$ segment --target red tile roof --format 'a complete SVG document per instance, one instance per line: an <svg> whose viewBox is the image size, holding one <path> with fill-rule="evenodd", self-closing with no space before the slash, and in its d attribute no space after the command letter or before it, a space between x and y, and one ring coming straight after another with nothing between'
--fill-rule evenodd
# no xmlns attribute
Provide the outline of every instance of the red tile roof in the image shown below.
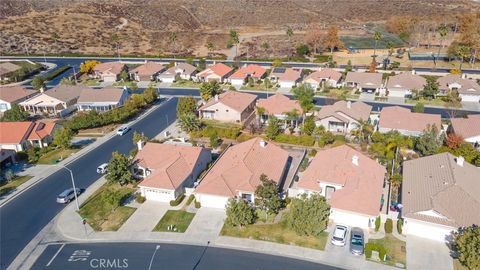
<svg viewBox="0 0 480 270"><path fill-rule="evenodd" d="M281 81L296 81L300 79L301 77L302 71L295 69L291 68L287 68L282 72L278 72L274 71L276 70L275 68L270 75L272 77L278 77L278 80ZM277 68L277 71L278 70L282 70L285 68Z"/></svg>
<svg viewBox="0 0 480 270"><path fill-rule="evenodd" d="M349 122L346 118L340 114L344 114L358 121L362 120L366 121L369 119L372 108L372 106L366 104L360 101L356 102L344 101L339 101L331 105L323 106L316 116L319 119L323 119L332 116L342 121ZM350 103L350 109L348 106Z"/></svg>
<svg viewBox="0 0 480 270"><path fill-rule="evenodd" d="M399 130L406 130L411 131L422 132L426 129L428 125L435 125L439 130L441 127L441 116L436 114L414 113L409 109L397 106L393 106L389 107L385 107L381 110L379 124L380 128L387 128Z"/></svg>
<svg viewBox="0 0 480 270"><path fill-rule="evenodd" d="M156 62L148 61L147 62L131 70L130 73L136 73L139 75L147 76L151 76L165 69L165 67L161 64Z"/></svg>
<svg viewBox="0 0 480 270"><path fill-rule="evenodd" d="M94 71L101 73L109 72L115 74L120 74L123 69L125 66L125 64L118 62L107 62L98 64L94 67Z"/></svg>
<svg viewBox="0 0 480 270"><path fill-rule="evenodd" d="M255 79L261 79L264 74L266 73L266 69L265 69L260 66L256 64L250 64L248 65L243 67L239 69L228 78L233 79L244 79L248 77L249 76Z"/></svg>
<svg viewBox="0 0 480 270"><path fill-rule="evenodd" d="M316 71L310 74L305 80L313 80L317 82L321 82L323 78L324 79L328 79L333 80L338 82L341 78L342 77L342 73L330 68L325 68L318 71Z"/></svg>
<svg viewBox="0 0 480 270"><path fill-rule="evenodd" d="M464 138L468 138L478 136L480 136L480 115L469 115L468 118L452 118L451 120L451 124L455 133L458 135L460 135Z"/></svg>
<svg viewBox="0 0 480 270"><path fill-rule="evenodd" d="M292 100L286 96L278 93L275 94L266 99L259 99L257 103L257 107L264 108L266 113L270 115L270 114L275 115L282 115L292 111L293 111L295 108L300 115L303 112L301 106L297 100Z"/></svg>
<svg viewBox="0 0 480 270"><path fill-rule="evenodd" d="M234 69L222 63L218 63L211 66L198 74L197 76L202 77L206 77L212 74L214 74L220 77L224 77L225 76L233 70Z"/></svg>
<svg viewBox="0 0 480 270"><path fill-rule="evenodd" d="M24 140L28 138L30 132L36 123L32 122L0 122L0 144L19 144Z"/></svg>
<svg viewBox="0 0 480 270"><path fill-rule="evenodd" d="M31 132L28 137L28 140L40 140L50 135L53 136L53 132L55 128L56 124L57 123L49 122L36 122Z"/></svg>
<svg viewBox="0 0 480 270"><path fill-rule="evenodd" d="M257 96L252 94L244 93L236 91L226 91L218 96L218 101L215 97L210 99L207 103L200 108L200 110L206 109L214 104L221 103L233 109L238 112L242 112L248 108L251 104L255 102Z"/></svg>
<svg viewBox="0 0 480 270"><path fill-rule="evenodd" d="M38 91L32 90L27 89L21 86L13 86L9 87L0 87L0 99L7 102L12 103L26 98L34 95L39 92Z"/></svg>

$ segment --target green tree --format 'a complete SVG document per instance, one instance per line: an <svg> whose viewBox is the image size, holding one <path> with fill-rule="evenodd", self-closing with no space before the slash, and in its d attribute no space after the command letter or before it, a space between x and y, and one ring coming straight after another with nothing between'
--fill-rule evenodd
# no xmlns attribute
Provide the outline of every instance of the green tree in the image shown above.
<svg viewBox="0 0 480 270"><path fill-rule="evenodd" d="M225 224L232 226L238 226L242 227L253 223L255 219L255 215L254 210L245 200L234 198L230 198L227 204L226 211L226 215Z"/></svg>
<svg viewBox="0 0 480 270"><path fill-rule="evenodd" d="M309 45L303 44L299 44L296 48L296 52L298 56L304 56L308 54L309 54L310 50L308 46Z"/></svg>
<svg viewBox="0 0 480 270"><path fill-rule="evenodd" d="M264 42L259 46L266 52L270 47L269 43L265 41L266 42Z"/></svg>
<svg viewBox="0 0 480 270"><path fill-rule="evenodd" d="M345 68L345 73L351 72L353 70L353 66L352 65L351 60L348 60L347 64Z"/></svg>
<svg viewBox="0 0 480 270"><path fill-rule="evenodd" d="M125 185L133 182L133 177L130 170L130 161L127 156L126 156L116 151L112 153L112 157L108 164L108 169L106 177L107 181L113 183L118 183L121 185Z"/></svg>
<svg viewBox="0 0 480 270"><path fill-rule="evenodd" d="M200 95L204 101L208 101L211 98L221 93L221 88L220 84L216 81L211 81L209 82L203 82L200 87Z"/></svg>
<svg viewBox="0 0 480 270"><path fill-rule="evenodd" d="M452 233L452 249L454 253L458 254L458 259L462 265L472 270L476 269L480 269L480 227L477 225L471 225L473 226L459 228L457 232Z"/></svg>
<svg viewBox="0 0 480 270"><path fill-rule="evenodd" d="M179 116L178 117L178 125L182 130L186 132L190 132L200 130L201 126L201 123L197 116L191 113L187 113L189 114L183 114Z"/></svg>
<svg viewBox="0 0 480 270"><path fill-rule="evenodd" d="M302 197L292 199L290 206L290 211L285 214L285 218L287 225L299 235L315 236L319 236L327 227L328 220L330 211L330 207L326 201L325 197L318 194L313 194L307 197L305 193Z"/></svg>
<svg viewBox="0 0 480 270"><path fill-rule="evenodd" d="M207 42L206 46L207 48L210 52L215 50L215 47L213 43L211 42Z"/></svg>
<svg viewBox="0 0 480 270"><path fill-rule="evenodd" d="M153 103L158 97L158 93L156 89L150 86L147 88L146 88L142 95L146 103L149 104Z"/></svg>
<svg viewBox="0 0 480 270"><path fill-rule="evenodd" d="M470 50L472 49L466 46L459 46L457 50L457 55L460 59L461 62L460 63L459 69L462 74L462 67L465 59L469 57L470 55Z"/></svg>
<svg viewBox="0 0 480 270"><path fill-rule="evenodd" d="M280 120L274 116L272 115L270 115L268 120L268 124L265 130L265 131L267 138L271 139L271 140L275 139L278 134L279 136L280 130Z"/></svg>
<svg viewBox="0 0 480 270"><path fill-rule="evenodd" d="M274 59L272 63L272 67L281 67L283 64L283 62L279 59Z"/></svg>
<svg viewBox="0 0 480 270"><path fill-rule="evenodd" d="M448 33L448 29L446 25L442 24L437 30L440 36L440 45L438 49L437 56L437 61L434 61L434 69L436 69L438 58L439 60L441 50L443 47L443 43Z"/></svg>
<svg viewBox="0 0 480 270"><path fill-rule="evenodd" d="M216 148L220 145L220 141L216 131L210 133L209 138L210 145L212 148Z"/></svg>
<svg viewBox="0 0 480 270"><path fill-rule="evenodd" d="M359 142L367 142L369 141L369 137L372 135L374 128L371 124L366 121L360 118L359 125L356 129L352 130L352 135L356 138L357 138Z"/></svg>
<svg viewBox="0 0 480 270"><path fill-rule="evenodd" d="M133 144L135 145L140 141L144 142L144 143L148 141L148 138L144 135L143 131L142 133L135 131L133 135L132 141L133 139Z"/></svg>
<svg viewBox="0 0 480 270"><path fill-rule="evenodd" d="M205 58L200 58L202 59L199 59L197 67L197 71L202 71L206 69L206 62Z"/></svg>
<svg viewBox="0 0 480 270"><path fill-rule="evenodd" d="M421 136L417 138L415 144L415 148L421 155L426 156L436 154L441 146L442 146L443 140L443 136L440 136L440 133L436 125L428 125Z"/></svg>
<svg viewBox="0 0 480 270"><path fill-rule="evenodd" d="M436 79L435 77L427 77L426 79L427 82L425 86L424 87L423 91L421 91L422 96L423 96L426 98L435 98L436 94L437 95L439 88L439 84Z"/></svg>
<svg viewBox="0 0 480 270"><path fill-rule="evenodd" d="M313 116L308 116L310 117L306 117L303 123L302 128L302 133L306 134L307 135L312 135L316 126L315 124L315 120Z"/></svg>
<svg viewBox="0 0 480 270"><path fill-rule="evenodd" d="M376 51L378 43L382 38L382 36L381 32L377 31L375 31L373 35L374 41L375 41L374 48L374 52L372 57L375 59L377 55L376 56Z"/></svg>
<svg viewBox="0 0 480 270"><path fill-rule="evenodd" d="M181 115L189 113L194 114L196 113L197 107L197 101L191 96L187 96L185 97L181 97L178 99L177 108L177 115Z"/></svg>
<svg viewBox="0 0 480 270"><path fill-rule="evenodd" d="M14 103L12 103L10 109L4 112L4 114L2 118L2 121L7 122L26 121L27 121L29 114L29 113L23 110L18 104Z"/></svg>
<svg viewBox="0 0 480 270"><path fill-rule="evenodd" d="M402 182L402 175L398 173L396 173L391 176L390 175L389 181L393 188L396 190L399 188Z"/></svg>
<svg viewBox="0 0 480 270"><path fill-rule="evenodd" d="M300 116L300 115L297 109L293 109L292 111L286 113L286 120L290 122L289 123L292 127L293 123L294 121L295 123L295 128L297 125L296 123Z"/></svg>
<svg viewBox="0 0 480 270"><path fill-rule="evenodd" d="M309 85L307 84L303 84L299 86L294 88L293 91L295 99L299 101L301 106L304 113L306 113L310 111L314 108L314 101L313 103L314 92L313 88Z"/></svg>
<svg viewBox="0 0 480 270"><path fill-rule="evenodd" d="M293 29L291 27L287 27L286 34L288 38L289 42L289 47L288 56L289 60L291 56L292 44L291 40L294 34Z"/></svg>
<svg viewBox="0 0 480 270"><path fill-rule="evenodd" d="M230 38L229 43L235 46L235 56L237 56L238 52L238 46L240 42L238 34L235 30L230 30L230 34L229 32Z"/></svg>
<svg viewBox="0 0 480 270"><path fill-rule="evenodd" d="M172 44L173 49L174 53L176 51L176 47L177 33L174 31L173 31L169 33L169 39Z"/></svg>
<svg viewBox="0 0 480 270"><path fill-rule="evenodd" d="M39 76L37 76L33 78L32 83L32 88L36 90L40 90L40 89L45 87L44 82L44 80Z"/></svg>
<svg viewBox="0 0 480 270"><path fill-rule="evenodd" d="M125 82L129 81L130 78L128 72L125 70L121 71L121 72L119 76L121 80Z"/></svg>
<svg viewBox="0 0 480 270"><path fill-rule="evenodd" d="M255 202L257 206L269 213L274 214L278 213L282 205L282 201L278 192L278 188L276 183L272 180L268 179L267 175L263 174L260 177L261 185L258 185L255 191Z"/></svg>
<svg viewBox="0 0 480 270"><path fill-rule="evenodd" d="M71 129L67 128L59 128L61 129L56 129L54 134L53 141L54 144L64 149L66 149L70 147L71 145L71 140L73 136L73 132Z"/></svg>
<svg viewBox="0 0 480 270"><path fill-rule="evenodd" d="M108 190L104 196L104 198L106 201L111 207L111 213L113 213L119 205L121 200L121 198L119 190L113 188Z"/></svg>
<svg viewBox="0 0 480 270"><path fill-rule="evenodd" d="M423 113L425 108L424 104L422 103L424 102L417 102L413 108L413 111L416 113Z"/></svg>

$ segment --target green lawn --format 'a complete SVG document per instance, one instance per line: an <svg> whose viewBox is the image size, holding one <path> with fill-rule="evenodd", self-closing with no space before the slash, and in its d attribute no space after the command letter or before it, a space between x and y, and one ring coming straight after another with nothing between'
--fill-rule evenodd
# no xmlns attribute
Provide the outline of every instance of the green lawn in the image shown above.
<svg viewBox="0 0 480 270"><path fill-rule="evenodd" d="M253 86L245 85L241 86L241 90L259 91L263 91L274 92L277 90L277 87L274 87L266 89L264 85L265 84L254 84Z"/></svg>
<svg viewBox="0 0 480 270"><path fill-rule="evenodd" d="M204 125L213 127L222 128L241 128L242 126L243 125L235 123L227 122L223 122L215 120L207 119L202 119L202 121L204 124Z"/></svg>
<svg viewBox="0 0 480 270"><path fill-rule="evenodd" d="M446 102L439 98L433 99L429 99L431 100L421 98L417 100L414 100L407 98L405 100L406 103L411 104L423 103L425 105L441 106L445 106Z"/></svg>
<svg viewBox="0 0 480 270"><path fill-rule="evenodd" d="M359 95L356 95L352 89L353 88L341 88L339 89L335 88L331 88L333 89L328 89L325 91L320 91L316 92L316 95L319 96L323 96L335 98L340 99L344 98L353 99L358 99Z"/></svg>
<svg viewBox="0 0 480 270"><path fill-rule="evenodd" d="M114 83L113 82L112 86L125 86L133 90L136 90L138 87L136 82L132 81L119 81Z"/></svg>
<svg viewBox="0 0 480 270"><path fill-rule="evenodd" d="M397 263L401 263L406 265L406 243L398 239L391 234L386 234L385 238L379 239L372 239L368 241L372 243L379 244L384 246L387 252L387 261L384 263L393 266Z"/></svg>
<svg viewBox="0 0 480 270"><path fill-rule="evenodd" d="M453 262L454 270L470 270L467 267L462 265L458 259L453 259Z"/></svg>
<svg viewBox="0 0 480 270"><path fill-rule="evenodd" d="M170 225L174 225L177 230L176 232L182 233L185 232L193 219L195 215L194 213L187 212L183 210L168 210L155 227L152 231L162 232L166 232L170 231L166 228Z"/></svg>
<svg viewBox="0 0 480 270"><path fill-rule="evenodd" d="M117 198L121 201L130 196L135 190L134 188L106 183L87 199L87 201L82 204L80 208L80 215L85 218L94 230L99 231L117 231L129 217L135 212L136 208L134 208L123 206L113 206L108 199L108 195L114 190L118 191Z"/></svg>
<svg viewBox="0 0 480 270"><path fill-rule="evenodd" d="M197 83L193 81L189 80L180 80L171 84L171 86L176 87L184 87L199 88L201 84L202 83Z"/></svg>
<svg viewBox="0 0 480 270"><path fill-rule="evenodd" d="M282 222L274 224L258 224L248 225L242 228L230 226L226 224L223 227L221 231L221 235L243 238L248 238L258 240L268 241L283 244L293 245L321 250L324 250L328 239L328 232L323 232L319 237L309 236L302 236L297 234L286 226L285 222Z"/></svg>
<svg viewBox="0 0 480 270"><path fill-rule="evenodd" d="M100 81L97 79L88 79L84 81L83 80L82 84L88 86L98 86L100 85Z"/></svg>
<svg viewBox="0 0 480 270"><path fill-rule="evenodd" d="M27 181L33 177L34 176L27 175L25 176L18 176L11 180L11 181L0 186L0 196L2 196L8 193L13 190L14 190L19 186Z"/></svg>
<svg viewBox="0 0 480 270"><path fill-rule="evenodd" d="M72 154L80 150L80 148L74 148L70 149L56 149L51 151L40 157L37 163L40 164L54 164L58 162L56 161L62 160L68 157Z"/></svg>

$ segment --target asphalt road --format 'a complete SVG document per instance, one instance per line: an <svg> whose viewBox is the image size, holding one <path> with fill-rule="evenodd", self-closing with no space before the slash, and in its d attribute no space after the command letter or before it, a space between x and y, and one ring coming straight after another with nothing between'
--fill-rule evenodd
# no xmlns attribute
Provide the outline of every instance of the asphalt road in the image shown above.
<svg viewBox="0 0 480 270"><path fill-rule="evenodd" d="M269 270L288 269L305 270L309 269L324 270L339 270L340 268L284 257L220 248L171 244L139 243L96 243L92 244L61 244L49 245L31 269L67 269L72 270L99 269L160 269L191 270L196 269L200 270L225 269L233 270L256 269ZM160 245L154 256L157 245ZM151 260L151 268L149 268Z"/></svg>
<svg viewBox="0 0 480 270"><path fill-rule="evenodd" d="M55 203L56 196L64 190L71 187L70 175L67 170L62 169L43 180L0 208L0 269L5 269L23 249L65 206ZM176 118L176 107L177 99L173 98L163 104L131 127L131 131L123 136L116 136L66 166L73 171L77 188L86 188L100 177L96 172L97 166L109 160L113 151L117 151L126 154L134 147L132 140L133 131L143 132L148 137L152 138L167 127L167 117L171 124Z"/></svg>

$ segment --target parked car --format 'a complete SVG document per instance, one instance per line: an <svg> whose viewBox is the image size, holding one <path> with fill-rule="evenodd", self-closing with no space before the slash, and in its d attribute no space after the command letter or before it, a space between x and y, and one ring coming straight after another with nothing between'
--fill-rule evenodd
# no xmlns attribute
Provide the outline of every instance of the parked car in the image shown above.
<svg viewBox="0 0 480 270"><path fill-rule="evenodd" d="M105 163L101 164L101 165L97 167L97 173L102 174L103 174L107 173L108 167L108 163Z"/></svg>
<svg viewBox="0 0 480 270"><path fill-rule="evenodd" d="M353 229L352 227L350 234L351 234L350 241L350 252L354 254L355 255L362 255L364 252L364 233L362 229L360 228L354 227Z"/></svg>
<svg viewBox="0 0 480 270"><path fill-rule="evenodd" d="M70 188L65 190L57 196L57 200L56 198L57 203L61 203L64 204L68 203L74 199L75 197L75 193L73 188ZM80 195L82 189L76 188L76 192L77 196Z"/></svg>
<svg viewBox="0 0 480 270"><path fill-rule="evenodd" d="M130 128L125 126L120 128L117 131L117 135L122 136L127 133L130 129Z"/></svg>
<svg viewBox="0 0 480 270"><path fill-rule="evenodd" d="M340 225L336 225L331 242L333 245L340 246L345 246L346 242L347 235L348 229L346 226Z"/></svg>

